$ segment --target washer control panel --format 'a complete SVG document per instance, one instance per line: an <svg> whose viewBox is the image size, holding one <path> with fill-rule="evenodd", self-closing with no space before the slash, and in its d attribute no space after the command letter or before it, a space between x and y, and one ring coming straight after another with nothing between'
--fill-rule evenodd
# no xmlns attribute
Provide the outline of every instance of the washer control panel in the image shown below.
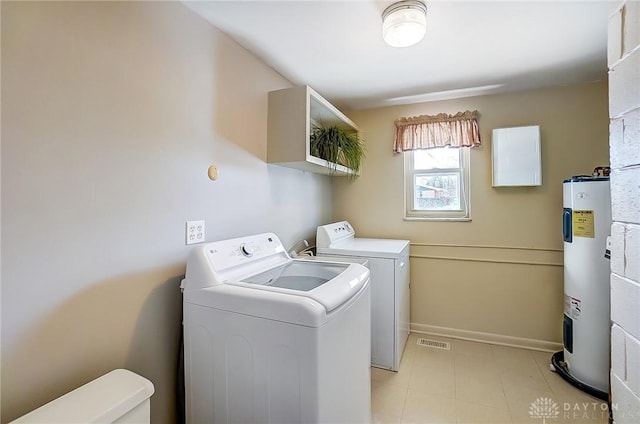
<svg viewBox="0 0 640 424"><path fill-rule="evenodd" d="M278 237L273 233L266 233L244 237L208 243L199 245L190 252L187 258L187 268L185 278L180 286L184 290L189 290L213 286L230 282L242 281L242 279L260 272L292 261Z"/></svg>
<svg viewBox="0 0 640 424"><path fill-rule="evenodd" d="M256 252L257 248L256 244L250 243L244 243L240 246L240 250L243 255L247 257L252 257L255 252Z"/></svg>
<svg viewBox="0 0 640 424"><path fill-rule="evenodd" d="M280 258L288 259L285 249L278 237L273 232L251 236L209 243L203 246L205 249L205 254L215 273L221 273L233 268L241 266L249 266L253 263L259 262L262 263L270 258L277 260Z"/></svg>

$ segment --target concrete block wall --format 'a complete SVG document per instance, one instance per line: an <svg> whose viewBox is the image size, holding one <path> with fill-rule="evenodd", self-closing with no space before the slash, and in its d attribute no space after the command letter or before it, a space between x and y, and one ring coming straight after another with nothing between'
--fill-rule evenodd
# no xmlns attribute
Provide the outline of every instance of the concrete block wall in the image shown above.
<svg viewBox="0 0 640 424"><path fill-rule="evenodd" d="M640 0L627 0L622 2L613 2L608 27L609 106L610 114L610 148L612 217L611 300L611 384L613 419L616 424L640 423Z"/></svg>

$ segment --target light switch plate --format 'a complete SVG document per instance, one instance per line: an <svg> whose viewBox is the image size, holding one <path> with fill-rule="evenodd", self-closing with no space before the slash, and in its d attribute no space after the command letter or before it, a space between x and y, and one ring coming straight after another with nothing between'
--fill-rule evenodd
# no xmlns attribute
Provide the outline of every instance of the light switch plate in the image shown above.
<svg viewBox="0 0 640 424"><path fill-rule="evenodd" d="M186 221L186 227L185 240L187 245L191 244L200 243L205 241L205 220L199 220L197 221Z"/></svg>

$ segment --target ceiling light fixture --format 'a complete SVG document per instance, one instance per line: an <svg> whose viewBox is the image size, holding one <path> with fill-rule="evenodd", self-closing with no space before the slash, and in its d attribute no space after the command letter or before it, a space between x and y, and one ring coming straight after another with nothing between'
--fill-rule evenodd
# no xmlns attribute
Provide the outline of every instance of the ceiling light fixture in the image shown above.
<svg viewBox="0 0 640 424"><path fill-rule="evenodd" d="M384 41L391 46L396 47L407 47L415 44L424 38L426 31L426 13L427 9L424 2L416 0L406 0L394 3L385 9L382 15L383 22L382 31Z"/></svg>

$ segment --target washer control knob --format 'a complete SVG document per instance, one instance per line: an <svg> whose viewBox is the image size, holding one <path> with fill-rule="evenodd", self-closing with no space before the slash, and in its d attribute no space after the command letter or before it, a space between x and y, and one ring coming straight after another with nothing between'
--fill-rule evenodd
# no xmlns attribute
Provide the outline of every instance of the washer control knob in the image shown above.
<svg viewBox="0 0 640 424"><path fill-rule="evenodd" d="M256 246L251 244L243 244L239 247L241 252L244 256L249 257L253 256L256 250Z"/></svg>

